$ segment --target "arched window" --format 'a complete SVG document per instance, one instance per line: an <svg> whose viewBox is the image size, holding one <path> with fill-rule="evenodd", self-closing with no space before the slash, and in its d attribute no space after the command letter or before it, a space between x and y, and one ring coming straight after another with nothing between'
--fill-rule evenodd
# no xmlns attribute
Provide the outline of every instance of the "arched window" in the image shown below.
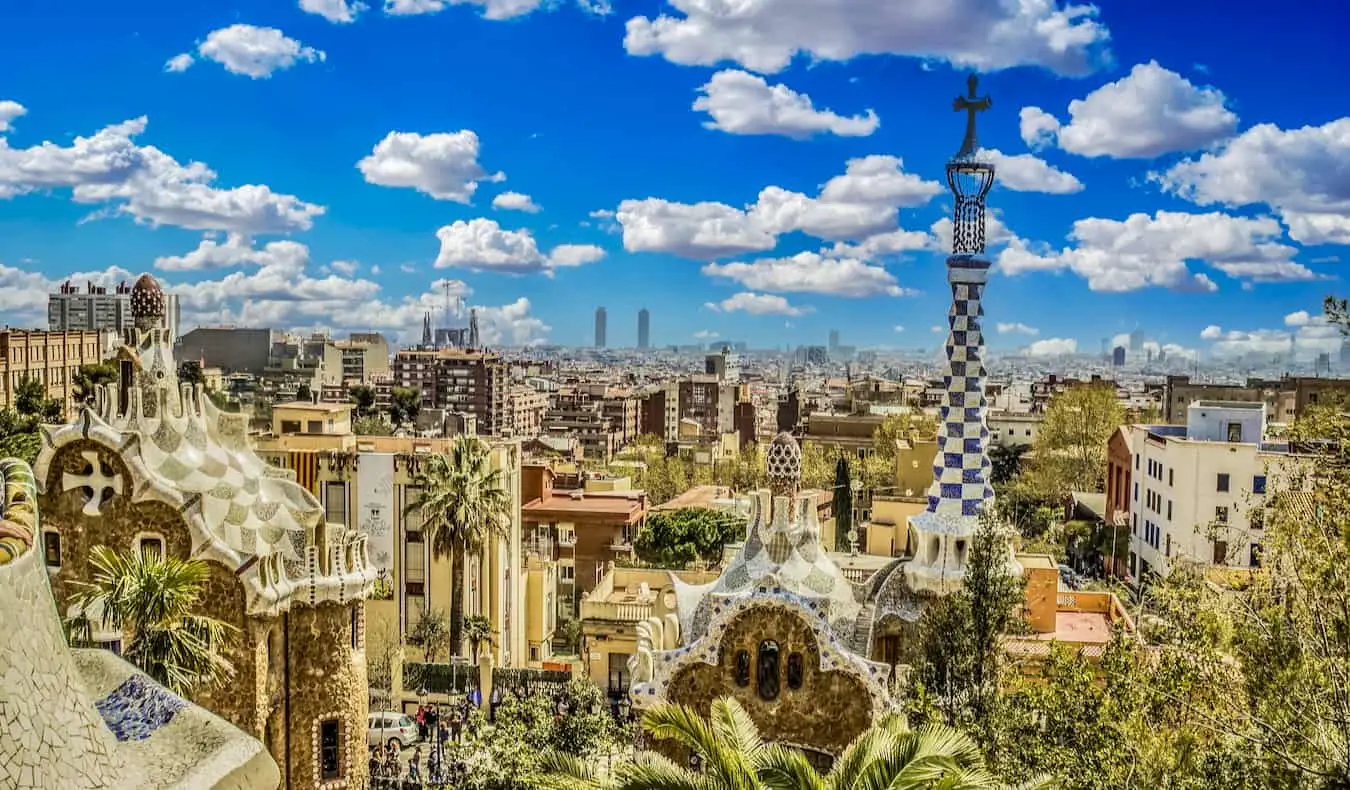
<svg viewBox="0 0 1350 790"><path fill-rule="evenodd" d="M804 663L802 654L798 652L794 652L788 655L787 664L787 683L789 688L794 690L802 688L804 677Z"/></svg>
<svg viewBox="0 0 1350 790"><path fill-rule="evenodd" d="M735 681L738 687L749 687L751 670L750 663L750 656L748 651L742 650L735 655Z"/></svg>
<svg viewBox="0 0 1350 790"><path fill-rule="evenodd" d="M758 646L757 667L757 690L760 697L766 701L774 701L780 693L780 652L778 644L772 640L765 640Z"/></svg>

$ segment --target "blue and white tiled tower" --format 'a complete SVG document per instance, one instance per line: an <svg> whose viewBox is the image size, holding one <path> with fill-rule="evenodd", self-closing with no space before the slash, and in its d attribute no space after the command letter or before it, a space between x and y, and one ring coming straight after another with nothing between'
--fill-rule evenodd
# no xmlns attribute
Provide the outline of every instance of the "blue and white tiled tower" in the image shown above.
<svg viewBox="0 0 1350 790"><path fill-rule="evenodd" d="M950 332L946 342L947 366L944 377L946 391L940 408L934 480L929 490L927 511L911 518L909 524L916 539L915 556L905 567L911 588L944 594L957 588L963 580L971 539L979 525L982 511L992 505L994 494L990 481L991 464L987 453L989 434L986 421L984 346L981 299L991 263L985 256L985 198L994 181L994 165L977 160L976 113L991 107L990 97L977 97L978 78L973 75L968 79L968 95L956 98L953 109L967 112L966 135L961 149L946 167L947 181L955 200L952 253L946 261L953 302L949 311Z"/></svg>

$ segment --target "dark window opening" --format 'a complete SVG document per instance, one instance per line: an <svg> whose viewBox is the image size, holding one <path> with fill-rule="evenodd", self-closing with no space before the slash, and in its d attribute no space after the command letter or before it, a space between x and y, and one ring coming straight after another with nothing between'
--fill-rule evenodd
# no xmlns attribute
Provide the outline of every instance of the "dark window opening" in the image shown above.
<svg viewBox="0 0 1350 790"><path fill-rule="evenodd" d="M804 677L804 661L801 653L794 652L789 654L787 662L787 683L789 688L795 690L802 688Z"/></svg>
<svg viewBox="0 0 1350 790"><path fill-rule="evenodd" d="M1227 441L1236 443L1242 441L1242 425L1239 423L1228 423L1226 427L1227 437Z"/></svg>
<svg viewBox="0 0 1350 790"><path fill-rule="evenodd" d="M322 721L320 728L319 760L320 778L323 782L341 778L341 763L339 754L341 725L339 721L334 719Z"/></svg>
<svg viewBox="0 0 1350 790"><path fill-rule="evenodd" d="M738 687L747 687L750 682L750 656L748 651L742 650L737 653L735 659L735 681Z"/></svg>
<svg viewBox="0 0 1350 790"><path fill-rule="evenodd" d="M1230 476L1226 473L1221 473L1217 475L1217 492L1228 492L1230 489Z"/></svg>
<svg viewBox="0 0 1350 790"><path fill-rule="evenodd" d="M157 537L142 537L139 542L139 547L142 554L155 555L155 556L164 557L164 545L163 540Z"/></svg>
<svg viewBox="0 0 1350 790"><path fill-rule="evenodd" d="M1266 492L1267 480L1266 476L1262 475L1258 475L1253 478L1252 490L1253 494L1263 494Z"/></svg>
<svg viewBox="0 0 1350 790"><path fill-rule="evenodd" d="M358 651L361 649L362 637L361 608L360 604L355 604L352 609L351 616L351 646L353 651Z"/></svg>
<svg viewBox="0 0 1350 790"><path fill-rule="evenodd" d="M756 680L758 694L764 701L774 701L780 693L780 652L778 644L772 640L764 640L758 647Z"/></svg>
<svg viewBox="0 0 1350 790"><path fill-rule="evenodd" d="M46 565L53 568L59 568L62 562L61 553L61 542L59 533L52 531L43 531L43 548Z"/></svg>

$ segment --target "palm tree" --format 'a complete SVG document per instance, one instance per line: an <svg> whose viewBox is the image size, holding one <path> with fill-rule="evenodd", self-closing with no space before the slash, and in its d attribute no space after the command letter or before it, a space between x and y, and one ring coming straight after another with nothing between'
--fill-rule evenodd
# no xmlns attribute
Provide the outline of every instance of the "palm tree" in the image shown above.
<svg viewBox="0 0 1350 790"><path fill-rule="evenodd" d="M682 767L666 757L648 751L616 767L611 776L602 776L590 762L553 751L544 755L541 786L553 790L850 790L996 790L1004 786L984 767L978 746L962 732L939 724L910 731L902 715L889 715L850 743L828 774L821 775L800 751L765 742L749 714L731 697L715 700L706 719L687 706L667 704L651 709L644 718L643 726L654 739L671 739L698 757L701 773ZM1022 786L1028 788L1050 787L1045 779Z"/></svg>
<svg viewBox="0 0 1350 790"><path fill-rule="evenodd" d="M481 647L485 644L492 645L492 628L490 618L480 615L472 615L464 618L464 636L469 641L471 658L474 664L477 664Z"/></svg>
<svg viewBox="0 0 1350 790"><path fill-rule="evenodd" d="M77 589L72 601L81 613L71 620L72 641L88 643L92 640L91 616L98 616L103 627L121 631L124 636L123 657L159 683L183 697L200 688L208 688L233 675L233 667L223 656L232 644L236 629L230 624L195 612L210 571L203 561L165 557L155 552L135 551L123 554L101 545L91 549L92 582L75 582Z"/></svg>
<svg viewBox="0 0 1350 790"><path fill-rule="evenodd" d="M452 655L459 656L462 650L464 618L463 585L466 555L478 553L489 539L505 534L505 524L510 516L511 499L502 470L493 467L488 446L476 437L458 436L448 454L434 454L427 457L416 477L417 493L405 509L405 515L421 512L427 540L435 557L451 556L452 578L450 622Z"/></svg>

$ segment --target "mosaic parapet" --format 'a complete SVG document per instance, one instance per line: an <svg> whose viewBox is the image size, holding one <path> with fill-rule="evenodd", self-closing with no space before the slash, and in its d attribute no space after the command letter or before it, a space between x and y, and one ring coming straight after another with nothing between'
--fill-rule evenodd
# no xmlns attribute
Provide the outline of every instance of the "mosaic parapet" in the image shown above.
<svg viewBox="0 0 1350 790"><path fill-rule="evenodd" d="M29 542L27 548L0 567L0 633L23 637L0 640L0 774L0 787L17 790L98 790L230 788L234 790L273 790L280 782L279 770L260 742L204 710L182 700L106 650L69 650L52 593L40 543ZM0 460L4 486L0 518L37 533L36 489L31 471L22 461Z"/></svg>
<svg viewBox="0 0 1350 790"><path fill-rule="evenodd" d="M294 473L268 465L249 445L244 417L220 411L198 387L179 383L173 363L170 332L162 328L132 329L116 359L131 381L97 387L93 404L85 406L72 424L43 427L36 482L44 493L60 494L80 488L86 492L85 516L97 517L106 498L125 495L132 503L152 501L167 504L181 513L192 539L191 555L216 562L236 573L245 589L251 615L273 615L286 610L294 603L348 602L369 596L378 572L368 561L365 533L324 522L324 510L315 495L295 481ZM63 473L59 492L46 492L53 463L77 441L86 449L90 442L120 459L130 473L129 481L103 468L95 451L82 449L86 471L82 474Z"/></svg>
<svg viewBox="0 0 1350 790"><path fill-rule="evenodd" d="M17 459L0 459L0 565L8 564L24 554L32 548L37 531L37 515L33 472L25 463Z"/></svg>

